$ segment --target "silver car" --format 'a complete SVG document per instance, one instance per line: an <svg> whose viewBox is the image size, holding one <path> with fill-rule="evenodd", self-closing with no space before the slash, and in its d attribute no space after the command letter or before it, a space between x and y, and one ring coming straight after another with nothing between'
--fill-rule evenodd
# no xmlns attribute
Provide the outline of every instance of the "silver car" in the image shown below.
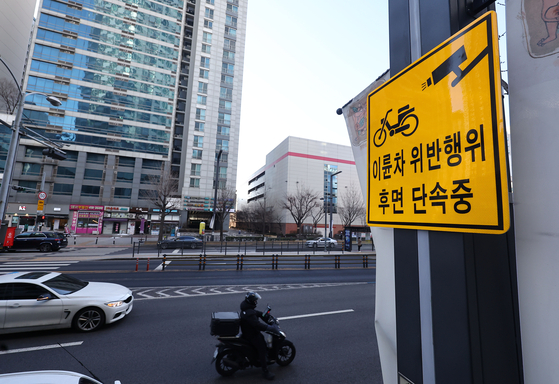
<svg viewBox="0 0 559 384"><path fill-rule="evenodd" d="M95 330L106 324L112 323L122 319L131 312L133 305L133 298L131 290L118 284L95 282L85 282L69 275L53 272L16 272L0 276L0 333L18 332L34 330L72 327L79 331L90 332Z"/></svg>
<svg viewBox="0 0 559 384"><path fill-rule="evenodd" d="M306 242L306 246L310 248L324 248L325 242L324 238L318 238L316 239L310 240ZM326 238L326 245L328 248L332 248L336 246L338 244L337 240L330 238Z"/></svg>

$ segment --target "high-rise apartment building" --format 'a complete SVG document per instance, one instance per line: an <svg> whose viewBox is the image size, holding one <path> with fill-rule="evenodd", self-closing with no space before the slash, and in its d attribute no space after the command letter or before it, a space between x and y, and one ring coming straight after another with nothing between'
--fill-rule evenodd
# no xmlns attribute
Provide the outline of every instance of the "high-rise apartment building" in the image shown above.
<svg viewBox="0 0 559 384"><path fill-rule="evenodd" d="M164 168L178 179L181 208L168 216L175 226L181 221L194 228L199 222L210 219L218 152L222 151L218 172L220 188L235 186L247 7L248 0L41 0L24 86L27 91L53 94L63 101L62 107L54 108L40 95L27 97L24 118L25 123L45 137L65 145L66 160L56 160L43 156L41 147L35 142L21 138L13 182L26 190L11 194L7 212L15 226L43 224L48 228L61 228L66 225L78 233L137 233L156 230L157 215L145 197L144 190L153 189L153 175L160 175ZM47 192L44 209L37 213L37 200L35 190L39 189Z"/></svg>

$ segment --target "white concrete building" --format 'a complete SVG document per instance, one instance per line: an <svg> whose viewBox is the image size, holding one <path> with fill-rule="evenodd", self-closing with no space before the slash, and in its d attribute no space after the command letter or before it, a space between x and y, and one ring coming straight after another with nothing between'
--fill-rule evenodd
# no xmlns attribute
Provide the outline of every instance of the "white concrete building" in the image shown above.
<svg viewBox="0 0 559 384"><path fill-rule="evenodd" d="M252 174L239 194L238 209L242 211L243 207L249 207L256 202L265 203L267 207L274 207L276 211L281 217L281 233L286 234L295 233L297 229L295 222L290 214L286 209L282 209L282 204L288 195L296 194L297 190L308 189L317 193L320 198L328 197L331 191L334 205L339 204L340 197L353 185L359 191L361 191L351 147L322 141L304 139L289 136L266 156L266 164ZM333 212L333 233L338 234L342 229L342 223L337 214ZM313 231L313 221L310 217L304 222L303 230L308 233ZM325 225L324 216L316 226L317 233L323 234ZM330 191L330 176L338 172L342 172L332 177L332 190ZM353 225L364 225L360 220Z"/></svg>

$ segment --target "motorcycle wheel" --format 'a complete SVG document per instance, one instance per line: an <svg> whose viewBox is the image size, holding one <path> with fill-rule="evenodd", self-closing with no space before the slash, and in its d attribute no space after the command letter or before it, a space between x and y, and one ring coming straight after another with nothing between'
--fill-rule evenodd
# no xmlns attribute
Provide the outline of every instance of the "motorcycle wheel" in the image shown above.
<svg viewBox="0 0 559 384"><path fill-rule="evenodd" d="M278 349L276 361L278 365L282 366L286 366L290 364L294 359L296 354L296 350L292 342L288 341L289 340L284 340L282 344Z"/></svg>
<svg viewBox="0 0 559 384"><path fill-rule="evenodd" d="M220 353L216 356L215 366L216 370L221 376L228 377L233 375L238 369L238 368L227 366L223 360L226 359L235 362L237 361L237 355L232 351L224 351Z"/></svg>

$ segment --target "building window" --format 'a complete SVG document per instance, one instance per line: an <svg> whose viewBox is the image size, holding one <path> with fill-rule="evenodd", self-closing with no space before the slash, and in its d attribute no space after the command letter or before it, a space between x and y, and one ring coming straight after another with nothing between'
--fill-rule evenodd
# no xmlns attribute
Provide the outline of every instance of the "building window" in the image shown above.
<svg viewBox="0 0 559 384"><path fill-rule="evenodd" d="M201 78L208 79L209 77L209 70L201 69L200 70L199 77Z"/></svg>
<svg viewBox="0 0 559 384"><path fill-rule="evenodd" d="M225 34L230 36L231 37L236 37L236 34L237 30L233 28L225 26Z"/></svg>
<svg viewBox="0 0 559 384"><path fill-rule="evenodd" d="M161 168L163 164L163 162L159 160L156 160L144 159L142 163L142 168L145 169L152 169L161 170Z"/></svg>
<svg viewBox="0 0 559 384"><path fill-rule="evenodd" d="M201 136L194 136L193 145L195 147L203 147L203 137Z"/></svg>
<svg viewBox="0 0 559 384"><path fill-rule="evenodd" d="M100 191L100 186L82 185L81 194L81 196L86 197L99 197Z"/></svg>
<svg viewBox="0 0 559 384"><path fill-rule="evenodd" d="M198 92L207 94L208 92L208 83L200 82L199 81Z"/></svg>
<svg viewBox="0 0 559 384"><path fill-rule="evenodd" d="M229 88L221 87L220 88L220 97L223 98L230 100L232 99L232 96L233 90Z"/></svg>
<svg viewBox="0 0 559 384"><path fill-rule="evenodd" d="M226 26L230 26L236 28L237 26L237 19L238 18L227 15L226 16Z"/></svg>
<svg viewBox="0 0 559 384"><path fill-rule="evenodd" d="M202 120L205 121L205 115L206 111L205 109L197 108L196 109L196 114L195 118L198 120Z"/></svg>
<svg viewBox="0 0 559 384"><path fill-rule="evenodd" d="M219 173L218 178L222 179L226 179L227 177L227 167L221 167L220 165L219 169Z"/></svg>
<svg viewBox="0 0 559 384"><path fill-rule="evenodd" d="M84 179L87 180L102 180L103 176L103 170L89 169L85 169L84 174Z"/></svg>
<svg viewBox="0 0 559 384"><path fill-rule="evenodd" d="M105 158L106 156L102 154L91 153L87 153L87 163L91 163L104 164L105 162Z"/></svg>
<svg viewBox="0 0 559 384"><path fill-rule="evenodd" d="M217 133L219 134L228 136L230 131L230 128L225 126L220 126L218 125L217 129Z"/></svg>
<svg viewBox="0 0 559 384"><path fill-rule="evenodd" d="M193 149L193 154L192 158L195 159L202 159L202 150L197 149Z"/></svg>
<svg viewBox="0 0 559 384"><path fill-rule="evenodd" d="M118 159L118 164L119 166L134 167L135 165L135 158L127 157L120 156Z"/></svg>
<svg viewBox="0 0 559 384"><path fill-rule="evenodd" d="M193 188L199 188L200 186L200 179L196 178L190 178L190 187Z"/></svg>
<svg viewBox="0 0 559 384"><path fill-rule="evenodd" d="M207 101L207 96L199 95L197 97L197 103L202 105L206 105Z"/></svg>
<svg viewBox="0 0 559 384"><path fill-rule="evenodd" d="M213 21L206 19L204 19L204 27L209 29L213 29Z"/></svg>
<svg viewBox="0 0 559 384"><path fill-rule="evenodd" d="M235 41L225 38L224 41L224 48L230 50L235 51L236 46Z"/></svg>
<svg viewBox="0 0 559 384"><path fill-rule="evenodd" d="M25 157L36 158L41 158L43 157L43 153L42 152L44 148L36 147L26 147L25 152Z"/></svg>
<svg viewBox="0 0 559 384"><path fill-rule="evenodd" d="M216 150L220 150L227 151L229 150L228 144L229 146L229 140L219 139L217 139L216 144L217 142L216 149Z"/></svg>
<svg viewBox="0 0 559 384"><path fill-rule="evenodd" d="M54 183L53 194L56 195L72 195L74 185L72 184L58 184Z"/></svg>
<svg viewBox="0 0 559 384"><path fill-rule="evenodd" d="M223 59L226 60L234 61L235 59L235 53L233 52L224 50L223 55Z"/></svg>
<svg viewBox="0 0 559 384"><path fill-rule="evenodd" d="M201 172L201 164L191 164L191 171L190 175L193 176L200 176Z"/></svg>
<svg viewBox="0 0 559 384"><path fill-rule="evenodd" d="M218 116L218 123L230 125L231 124L230 119L231 121L231 115L226 113L219 113Z"/></svg>
<svg viewBox="0 0 559 384"><path fill-rule="evenodd" d="M58 166L56 177L60 177L75 178L76 168L74 167L70 167Z"/></svg>
<svg viewBox="0 0 559 384"><path fill-rule="evenodd" d="M233 76L223 75L222 73L221 78L221 82L229 85L233 85L234 78Z"/></svg>
<svg viewBox="0 0 559 384"><path fill-rule="evenodd" d="M219 103L219 108L225 109L231 111L232 107L232 103L231 101L221 100L220 98Z"/></svg>
<svg viewBox="0 0 559 384"><path fill-rule="evenodd" d="M203 42L209 44L213 43L212 42L212 34L208 32L203 32Z"/></svg>
<svg viewBox="0 0 559 384"><path fill-rule="evenodd" d="M211 46L206 44L202 44L202 52L204 53L211 54Z"/></svg>
<svg viewBox="0 0 559 384"><path fill-rule="evenodd" d="M210 68L210 58L202 56L200 62L200 66L204 68Z"/></svg>
<svg viewBox="0 0 559 384"><path fill-rule="evenodd" d="M22 175L35 175L33 176L41 175L41 164L31 163L23 163Z"/></svg>
<svg viewBox="0 0 559 384"><path fill-rule="evenodd" d="M238 7L231 4L227 4L227 6L226 10L235 14L238 14Z"/></svg>
<svg viewBox="0 0 559 384"><path fill-rule="evenodd" d="M214 0L206 0L206 3L213 5L214 5Z"/></svg>
<svg viewBox="0 0 559 384"><path fill-rule="evenodd" d="M200 122L195 122L195 131L204 132L205 124L206 123Z"/></svg>
<svg viewBox="0 0 559 384"><path fill-rule="evenodd" d="M120 188L116 187L114 191L114 198L131 198L132 190L131 188Z"/></svg>
<svg viewBox="0 0 559 384"><path fill-rule="evenodd" d="M149 184L156 185L158 182L159 184L160 175L148 174L141 174L140 179L140 184Z"/></svg>
<svg viewBox="0 0 559 384"><path fill-rule="evenodd" d="M205 8L205 17L211 19L215 18L214 17L214 10L209 8Z"/></svg>
<svg viewBox="0 0 559 384"><path fill-rule="evenodd" d="M116 181L121 182L123 182L132 183L133 179L134 173L126 172L117 172L117 176Z"/></svg>
<svg viewBox="0 0 559 384"><path fill-rule="evenodd" d="M234 64L224 63L222 63L222 73L228 74L230 75L234 75Z"/></svg>

